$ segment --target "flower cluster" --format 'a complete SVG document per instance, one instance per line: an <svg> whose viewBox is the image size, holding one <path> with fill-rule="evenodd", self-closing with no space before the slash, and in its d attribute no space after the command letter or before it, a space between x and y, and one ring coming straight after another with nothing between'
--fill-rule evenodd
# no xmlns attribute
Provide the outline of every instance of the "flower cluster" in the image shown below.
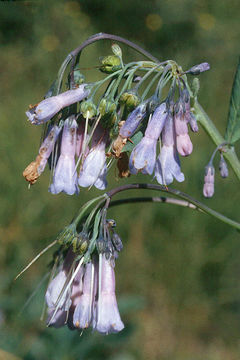
<svg viewBox="0 0 240 360"><path fill-rule="evenodd" d="M95 250L92 251L91 256L85 251L88 247L84 246L85 255L77 255L83 251L82 245L89 240L88 236L86 232L82 232L78 235L78 239L73 240L65 253L63 262L59 267L57 275L51 281L48 286L45 297L47 308L47 325L52 326L57 328L66 325L72 330L77 329L85 329L90 327L102 334L116 333L122 330L124 326L120 316L117 304L115 292L115 275L114 271L115 261L118 253L122 248L122 243L120 237L111 229L111 238L109 228L112 220L107 222L108 234L107 240L101 236L95 241ZM76 241L81 245L76 247Z"/></svg>
<svg viewBox="0 0 240 360"><path fill-rule="evenodd" d="M43 171L48 160L52 173L52 182L48 190L53 194L64 192L70 195L79 193L79 187L95 187L102 190L106 188L107 184L106 176L110 164L116 159L120 177L125 177L140 172L154 176L161 185L168 185L175 179L180 182L184 181L184 175L181 170L179 156L187 156L191 154L193 146L188 133L189 126L193 132L198 131L197 121L191 109L191 91L187 81L186 74L196 75L209 69L209 65L205 63L194 66L185 72L173 61L167 61L159 64L152 62L136 62L124 65L114 47L115 55L104 57L100 70L108 74L104 79L92 84L82 83L71 83L71 89L56 95L47 98L29 109L26 113L32 124L46 124L45 136L37 157L24 171L23 175L30 184L34 184ZM139 91L148 77L152 77L151 84L157 81L154 93L148 94L152 86L147 85L143 92ZM170 88L166 97L162 97L163 90L170 81ZM101 93L99 89L108 80L108 87ZM100 97L97 101L93 99L98 91ZM141 71L146 72L144 76L138 76Z"/></svg>

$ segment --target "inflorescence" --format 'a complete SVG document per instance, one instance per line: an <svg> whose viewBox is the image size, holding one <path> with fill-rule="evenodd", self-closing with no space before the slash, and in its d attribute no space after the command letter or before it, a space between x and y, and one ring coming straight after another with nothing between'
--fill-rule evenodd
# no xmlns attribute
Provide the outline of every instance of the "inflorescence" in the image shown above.
<svg viewBox="0 0 240 360"><path fill-rule="evenodd" d="M188 131L188 126L194 132L198 131L197 121L191 109L191 99L193 95L187 80L187 74L197 75L209 69L209 63L203 63L195 66L184 72L181 67L171 60L160 63L149 61L142 61L127 63L123 62L121 49L115 43L112 47L114 54L102 58L99 69L106 74L105 78L94 83L87 83L79 69L80 65L76 64L73 70L68 77L68 88L60 94L62 79L58 78L43 101L29 108L26 113L30 122L37 125L44 123L43 140L36 158L24 171L23 175L30 184L34 184L43 171L48 161L52 173L51 184L48 190L53 194L64 192L70 195L79 193L79 187L95 187L102 190L107 186L107 171L116 159L120 178L139 173L153 175L160 184L167 185L173 182L174 178L179 182L184 181L184 175L181 170L179 156L187 156L191 154L193 147Z"/></svg>
<svg viewBox="0 0 240 360"><path fill-rule="evenodd" d="M36 125L44 124L42 142L36 159L22 173L31 186L36 182L48 163L52 174L49 190L53 195L62 192L71 195L79 193L79 187L94 187L103 190L107 187L107 172L115 160L117 164L119 177L126 177L139 173L151 175L163 186L145 184L134 184L124 188L159 188L163 190L175 179L179 182L184 181L184 175L181 169L179 156L187 156L192 153L193 147L189 134L189 128L194 132L198 132L198 124L191 105L192 100L196 98L199 85L196 77L191 90L186 75L198 75L210 68L207 62L196 65L185 71L175 62L171 60L162 62L154 61L137 61L124 64L122 57L122 51L118 45L112 44L113 54L102 58L99 70L107 76L93 83L88 83L80 70L80 54L73 52L66 58L59 71L57 78L43 100L30 108L26 113L30 122ZM117 192L122 191L121 187L116 190L91 200L83 206L77 216L42 253L56 243L61 245L53 257L51 275L45 296L47 308L47 326L59 327L65 325L72 329L85 329L90 327L103 334L119 332L124 328L118 309L115 292L115 276L114 271L115 261L122 248L122 242L115 230L115 221L106 218L111 196ZM214 190L214 174L213 159L218 149L221 154L219 170L223 178L228 175L227 166L222 154L225 144L221 144L214 152L206 168L203 193L207 197L212 197ZM63 80L65 71L71 60L72 66L67 77L67 88L63 89ZM226 222L228 219L212 211L215 216ZM193 201L196 206L207 212L207 208ZM27 269L35 260L33 260L23 271ZM182 198L186 200L187 196L183 194ZM180 192L175 192L181 199Z"/></svg>

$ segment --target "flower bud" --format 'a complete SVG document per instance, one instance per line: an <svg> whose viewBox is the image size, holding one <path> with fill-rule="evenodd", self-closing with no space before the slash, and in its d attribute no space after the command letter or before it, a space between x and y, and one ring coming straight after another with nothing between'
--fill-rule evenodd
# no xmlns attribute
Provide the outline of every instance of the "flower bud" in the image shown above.
<svg viewBox="0 0 240 360"><path fill-rule="evenodd" d="M120 129L119 134L124 138L131 137L134 133L144 118L146 114L146 105L144 104L140 104L137 108L130 113L127 119L123 125Z"/></svg>
<svg viewBox="0 0 240 360"><path fill-rule="evenodd" d="M87 118L91 119L92 118L96 115L97 111L95 104L91 101L85 101L81 103L80 110L82 114L85 119Z"/></svg>
<svg viewBox="0 0 240 360"><path fill-rule="evenodd" d="M121 240L120 236L116 233L114 232L112 237L112 241L114 246L119 253L123 248L122 240Z"/></svg>
<svg viewBox="0 0 240 360"><path fill-rule="evenodd" d="M110 55L105 57L104 57L100 59L101 64L103 64L100 67L100 71L101 71L108 74L113 73L116 71L121 69L121 62L119 57L115 55Z"/></svg>
<svg viewBox="0 0 240 360"><path fill-rule="evenodd" d="M214 187L215 171L214 167L211 165L207 165L205 168L204 186L203 189L203 195L208 198L212 197L214 193Z"/></svg>
<svg viewBox="0 0 240 360"><path fill-rule="evenodd" d="M120 98L120 102L125 104L130 112L131 111L140 103L140 98L132 91L127 91L123 93Z"/></svg>
<svg viewBox="0 0 240 360"><path fill-rule="evenodd" d="M209 64L205 62L206 63L202 63L194 66L190 68L190 69L186 72L191 74L194 75L198 75L202 72L206 71L210 69L210 65Z"/></svg>
<svg viewBox="0 0 240 360"><path fill-rule="evenodd" d="M229 174L227 164L224 158L223 159L223 155L221 153L221 157L219 165L219 169L221 177L224 178L228 177Z"/></svg>

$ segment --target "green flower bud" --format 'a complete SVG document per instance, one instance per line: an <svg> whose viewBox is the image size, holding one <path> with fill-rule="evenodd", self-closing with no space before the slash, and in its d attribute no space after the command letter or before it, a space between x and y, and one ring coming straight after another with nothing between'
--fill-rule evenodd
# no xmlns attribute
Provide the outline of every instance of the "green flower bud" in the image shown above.
<svg viewBox="0 0 240 360"><path fill-rule="evenodd" d="M98 110L101 115L101 123L104 128L110 128L114 125L117 120L117 116L116 112L117 106L114 102L105 98L103 98L100 103L98 109Z"/></svg>
<svg viewBox="0 0 240 360"><path fill-rule="evenodd" d="M113 73L116 71L121 69L121 61L119 57L115 55L110 55L99 59L102 65L100 67L100 71L101 71L108 74Z"/></svg>
<svg viewBox="0 0 240 360"><path fill-rule="evenodd" d="M76 253L78 253L80 255L84 253L85 253L88 248L89 242L89 238L86 232L84 231L83 231L76 235L72 241L73 252Z"/></svg>
<svg viewBox="0 0 240 360"><path fill-rule="evenodd" d="M87 100L89 101L86 101L82 102L80 106L80 110L84 118L88 118L87 117L91 119L93 117L97 114L97 110L95 104L91 101Z"/></svg>
<svg viewBox="0 0 240 360"><path fill-rule="evenodd" d="M132 91L127 91L123 93L120 98L120 102L126 105L129 111L131 111L140 103L140 99L138 95L137 95Z"/></svg>

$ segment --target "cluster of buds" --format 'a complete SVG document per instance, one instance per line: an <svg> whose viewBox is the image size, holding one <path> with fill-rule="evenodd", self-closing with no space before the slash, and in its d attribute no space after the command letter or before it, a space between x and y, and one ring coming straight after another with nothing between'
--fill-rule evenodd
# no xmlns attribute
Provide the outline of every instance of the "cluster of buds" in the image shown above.
<svg viewBox="0 0 240 360"><path fill-rule="evenodd" d="M30 184L35 183L48 162L52 171L52 182L48 190L54 194L64 192L70 195L79 193L79 187L89 187L94 186L100 189L105 189L107 185L106 175L110 164L116 159L120 177L125 177L140 172L154 176L160 184L167 185L175 179L180 182L185 179L180 167L179 155L186 156L191 154L193 146L188 133L188 125L195 133L198 129L197 122L191 110L191 91L187 82L186 74L196 75L209 69L209 64L203 63L195 66L185 72L173 61L166 61L162 63L155 63L151 61L143 61L130 63L125 65L122 61L120 47L113 45L114 54L101 59L100 70L108 75L104 79L92 84L83 83L83 78L78 70L74 70L75 83L69 82L70 89L57 95L52 92L48 93L48 97L35 106L31 106L26 113L32 124L45 124L44 137L37 158L24 171L23 175ZM162 98L163 89L171 82L170 89L166 98ZM150 76L151 81L141 93L139 89ZM100 89L107 81L108 85L101 94ZM156 86L153 94L149 94L153 86L156 81ZM97 92L99 96L97 101L93 100ZM157 143L161 152L157 153ZM145 72L144 76L140 76L140 72ZM175 95L178 88L178 96Z"/></svg>
<svg viewBox="0 0 240 360"><path fill-rule="evenodd" d="M223 156L222 150L223 152L224 150L224 143L223 145L221 144L215 149L211 158L208 164L205 168L204 184L203 189L203 195L207 198L211 198L214 194L215 171L215 169L213 165L213 161L216 154L219 149L220 153L219 172L222 178L224 178L228 177L228 169L227 164Z"/></svg>
<svg viewBox="0 0 240 360"><path fill-rule="evenodd" d="M57 274L53 277L48 286L45 297L47 308L47 325L57 328L66 325L72 330L79 329L83 330L90 327L94 330L102 334L116 333L122 330L124 326L119 313L115 292L115 271L114 273L115 260L122 248L122 243L120 237L114 230L115 222L108 219L103 227L104 231L100 229L98 237L93 241L93 235L91 231L82 230L79 234L72 232L73 228L70 227L68 232L63 232L61 236L62 243L65 243L64 251L62 250L59 255L62 259L62 263L58 267ZM69 237L71 232L73 236Z"/></svg>

